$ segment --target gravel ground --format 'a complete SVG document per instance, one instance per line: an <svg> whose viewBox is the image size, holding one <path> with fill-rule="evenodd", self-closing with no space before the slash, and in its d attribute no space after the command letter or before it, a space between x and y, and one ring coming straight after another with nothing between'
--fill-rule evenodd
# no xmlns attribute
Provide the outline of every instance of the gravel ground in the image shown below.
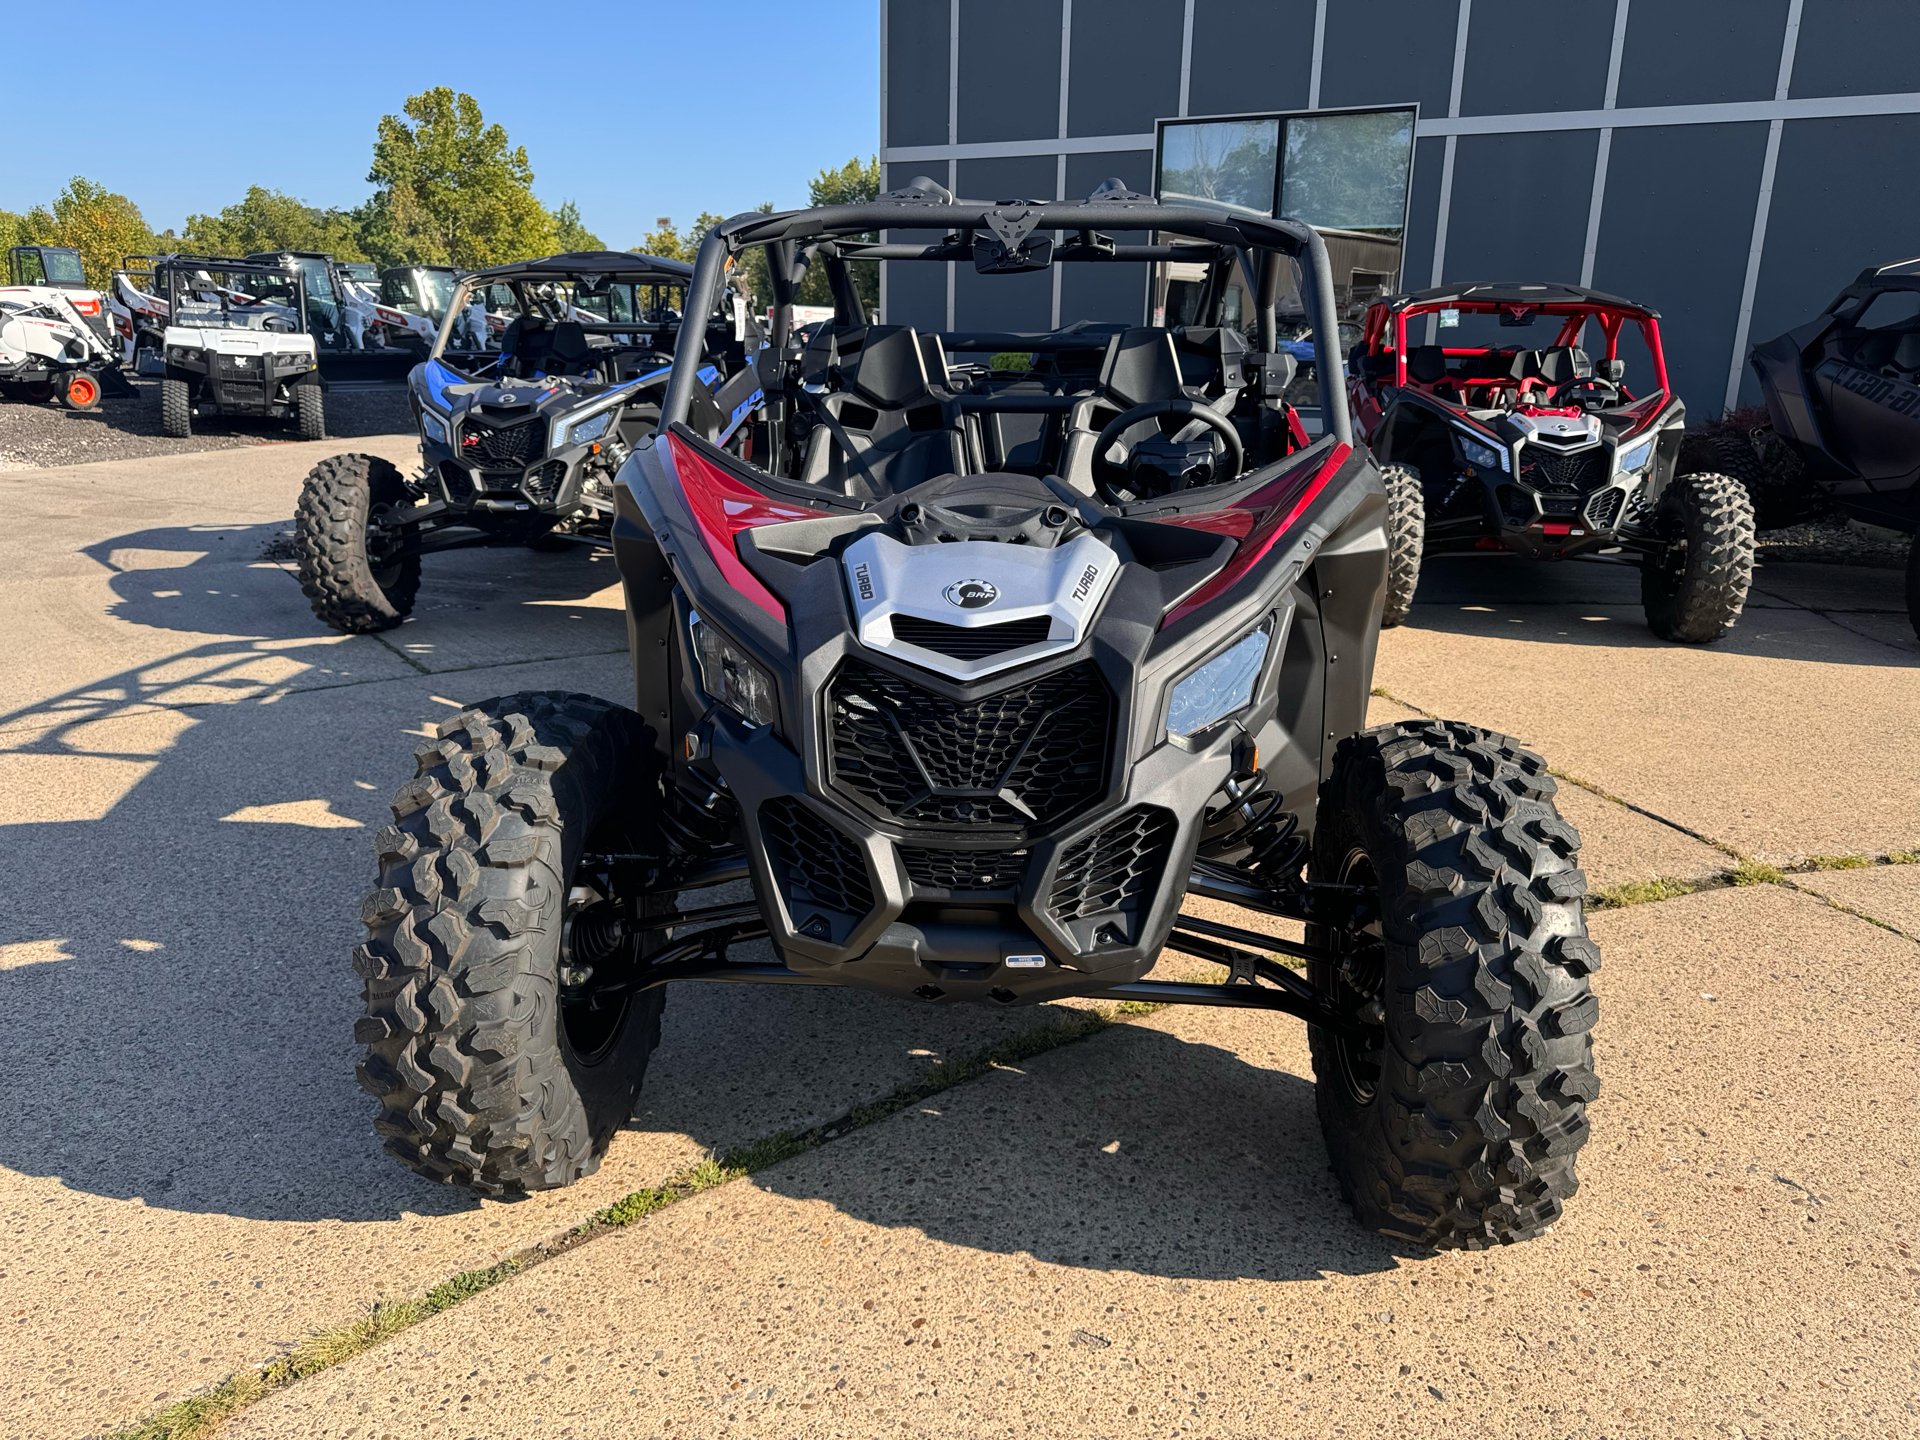
<svg viewBox="0 0 1920 1440"><path fill-rule="evenodd" d="M93 412L72 412L51 404L0 403L0 472L277 443L295 439L292 429L270 420L196 420L194 436L180 441L160 435L156 379L132 378L136 398L105 401ZM410 432L413 428L404 386L387 389L328 393L326 403L328 437L344 439Z"/></svg>

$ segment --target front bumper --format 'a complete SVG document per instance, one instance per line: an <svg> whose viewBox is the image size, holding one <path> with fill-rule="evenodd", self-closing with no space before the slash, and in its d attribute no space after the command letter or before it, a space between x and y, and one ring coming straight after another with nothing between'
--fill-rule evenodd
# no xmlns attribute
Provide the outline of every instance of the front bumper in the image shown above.
<svg viewBox="0 0 1920 1440"><path fill-rule="evenodd" d="M283 416L291 411L290 387L318 369L314 357L298 354L229 355L171 345L166 352L166 372L194 384L196 403L211 402L221 414Z"/></svg>

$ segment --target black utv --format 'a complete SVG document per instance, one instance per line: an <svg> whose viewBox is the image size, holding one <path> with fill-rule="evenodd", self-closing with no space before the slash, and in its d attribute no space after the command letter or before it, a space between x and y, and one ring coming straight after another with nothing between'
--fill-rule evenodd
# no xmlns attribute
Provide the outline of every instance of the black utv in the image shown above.
<svg viewBox="0 0 1920 1440"><path fill-rule="evenodd" d="M522 262L464 276L453 286L432 351L408 376L410 401L420 432L421 466L411 477L380 457L352 453L324 460L308 474L297 512L295 538L303 587L318 618L342 632L368 632L398 625L412 612L425 553L476 545L606 543L614 516L615 473L657 420L691 267L675 261L617 252L582 252ZM759 385L746 361L749 340L716 318L703 330L702 400L732 415L731 441ZM486 294L490 286L511 291L517 311L499 349L457 349L453 340L468 335L470 297Z"/></svg>
<svg viewBox="0 0 1920 1440"><path fill-rule="evenodd" d="M656 430L635 443L618 476L613 538L628 600L635 707L570 693L520 693L468 706L423 743L377 845L381 877L364 903L362 1069L388 1150L422 1174L492 1196L565 1185L591 1170L632 1110L671 981L851 986L913 1003L1016 1007L1068 996L1261 1008L1306 1019L1332 1167L1363 1224L1430 1245L1481 1246L1537 1235L1560 1214L1588 1128L1598 951L1584 930L1578 834L1556 813L1547 765L1512 739L1443 720L1365 727L1387 562L1385 486L1348 424L1324 242L1303 223L1160 205L1111 181L1082 203L966 202L925 180L871 203L728 220L702 242L686 313L706 314L750 247L765 250L775 301L746 445L706 394L707 330L681 330ZM850 267L870 261L966 264L991 277L1069 264L1206 264L1218 283L1239 266L1260 308L1254 347L1212 311L1171 330L1130 315L1035 334L921 330L863 314ZM1303 283L1312 305L1326 435L1304 446L1284 411L1292 368L1275 344L1275 295ZM1304 944L1180 913L1190 892L1306 922ZM803 347L789 341L795 283L824 265L837 312ZM752 901L704 904L696 892L745 877ZM933 233L932 242L866 243L874 231ZM731 952L770 939L772 964Z"/></svg>
<svg viewBox="0 0 1920 1440"><path fill-rule="evenodd" d="M1762 385L1773 430L1805 465L1807 474L1841 510L1859 521L1915 535L1906 570L1906 601L1916 633L1920 633L1920 258L1866 269L1816 319L1754 349L1750 359Z"/></svg>

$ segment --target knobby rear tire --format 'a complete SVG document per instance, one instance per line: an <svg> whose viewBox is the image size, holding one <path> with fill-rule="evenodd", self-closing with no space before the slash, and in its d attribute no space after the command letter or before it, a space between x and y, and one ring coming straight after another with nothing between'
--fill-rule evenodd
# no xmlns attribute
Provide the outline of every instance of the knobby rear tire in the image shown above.
<svg viewBox="0 0 1920 1440"><path fill-rule="evenodd" d="M1655 538L1665 543L1665 552L1644 559L1641 567L1642 597L1649 628L1662 638L1688 644L1705 644L1723 637L1740 616L1751 585L1755 556L1755 526L1752 500L1745 487L1732 477L1711 472L1674 476L1661 496L1652 522Z"/></svg>
<svg viewBox="0 0 1920 1440"><path fill-rule="evenodd" d="M591 1051L579 1045L579 1009L562 1003L560 968L564 911L579 858L589 843L643 849L659 842L652 735L632 711L579 693L524 693L481 702L446 720L416 752L417 775L393 799L394 824L376 836L380 881L362 905L369 940L353 952L367 1010L354 1035L369 1048L358 1079L380 1103L375 1128L396 1159L429 1178L492 1197L564 1186L596 1170L615 1132L628 1118L659 1032L663 989L631 996L617 1014L593 1012Z"/></svg>
<svg viewBox="0 0 1920 1440"><path fill-rule="evenodd" d="M1407 619L1418 586L1424 545L1424 488L1420 473L1408 467L1392 464L1380 468L1388 496L1386 535L1388 546L1388 573L1381 622L1383 629L1397 626Z"/></svg>
<svg viewBox="0 0 1920 1440"><path fill-rule="evenodd" d="M1920 533L1916 533L1908 558L1905 578L1906 600L1910 621L1916 633L1920 637Z"/></svg>
<svg viewBox="0 0 1920 1440"><path fill-rule="evenodd" d="M1368 1228L1437 1248L1478 1248L1532 1238L1554 1223L1576 1186L1575 1155L1589 1136L1585 1107L1598 1094L1590 1036L1598 1008L1587 978L1600 962L1583 922L1584 874L1576 865L1579 834L1557 814L1545 762L1509 738L1453 722L1411 721L1371 729L1341 744L1322 790L1310 874L1325 881L1365 877L1378 884L1385 944L1375 991L1384 1009L1381 1049L1356 1046L1319 1027L1310 1031L1319 1114L1335 1174L1359 1221ZM1327 994L1343 983L1333 965L1315 960L1309 977ZM1310 944L1338 946L1338 933L1310 926Z"/></svg>
<svg viewBox="0 0 1920 1440"><path fill-rule="evenodd" d="M376 573L368 552L368 528L377 509L407 509L413 502L397 466L374 455L344 454L321 461L306 476L295 517L295 547L301 585L316 616L330 627L347 633L366 633L397 627L413 609L422 577L419 550L408 540Z"/></svg>

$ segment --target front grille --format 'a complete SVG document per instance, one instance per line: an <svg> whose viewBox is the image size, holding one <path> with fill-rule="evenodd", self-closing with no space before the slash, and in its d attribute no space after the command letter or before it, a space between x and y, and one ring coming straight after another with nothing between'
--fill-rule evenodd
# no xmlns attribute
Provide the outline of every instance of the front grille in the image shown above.
<svg viewBox="0 0 1920 1440"><path fill-rule="evenodd" d="M1135 908L1142 897L1150 897L1160 884L1176 827L1173 817L1166 811L1143 807L1124 814L1094 834L1067 848L1059 863L1047 903L1048 912L1059 924Z"/></svg>
<svg viewBox="0 0 1920 1440"><path fill-rule="evenodd" d="M234 407L253 407L264 408L266 401L266 388L260 381L235 380L223 376L219 379L217 398L222 405Z"/></svg>
<svg viewBox="0 0 1920 1440"><path fill-rule="evenodd" d="M495 429L471 423L463 428L460 439L460 453L466 458L488 465L523 465L541 452L545 421L537 418L515 425Z"/></svg>
<svg viewBox="0 0 1920 1440"><path fill-rule="evenodd" d="M775 797L760 807L760 826L770 862L794 922L804 925L810 910L821 909L857 918L872 910L873 896L862 852L853 840L790 797Z"/></svg>
<svg viewBox="0 0 1920 1440"><path fill-rule="evenodd" d="M1574 454L1557 453L1536 443L1529 443L1520 449L1519 479L1538 492L1583 495L1603 484L1609 476L1608 452L1598 445Z"/></svg>
<svg viewBox="0 0 1920 1440"><path fill-rule="evenodd" d="M1611 530L1618 519L1625 493L1617 488L1609 488L1596 495L1588 502L1585 513L1589 528L1598 531Z"/></svg>
<svg viewBox="0 0 1920 1440"><path fill-rule="evenodd" d="M551 460L531 471L525 477L522 487L529 498L536 504L545 505L551 503L557 494L566 474L566 461Z"/></svg>
<svg viewBox="0 0 1920 1440"><path fill-rule="evenodd" d="M1103 788L1113 724L1113 701L1092 664L1082 664L972 701L958 702L868 666L851 662L837 672L828 689L830 774L837 788L851 792L887 818L912 826L1023 826L1059 822L1099 796Z"/></svg>
<svg viewBox="0 0 1920 1440"><path fill-rule="evenodd" d="M444 489L451 504L462 506L470 504L475 497L475 488L470 472L464 467L450 460L441 462L439 469Z"/></svg>
<svg viewBox="0 0 1920 1440"><path fill-rule="evenodd" d="M894 615L891 620L893 639L965 661L984 658L1045 641L1049 638L1051 619L1042 616L971 628L905 615Z"/></svg>
<svg viewBox="0 0 1920 1440"><path fill-rule="evenodd" d="M1002 891L1017 888L1022 878L1028 857L1028 851L955 851L902 846L900 852L910 879L916 886L952 892Z"/></svg>
<svg viewBox="0 0 1920 1440"><path fill-rule="evenodd" d="M216 357L219 370L223 373L259 375L262 368L262 359L258 355L220 354Z"/></svg>

